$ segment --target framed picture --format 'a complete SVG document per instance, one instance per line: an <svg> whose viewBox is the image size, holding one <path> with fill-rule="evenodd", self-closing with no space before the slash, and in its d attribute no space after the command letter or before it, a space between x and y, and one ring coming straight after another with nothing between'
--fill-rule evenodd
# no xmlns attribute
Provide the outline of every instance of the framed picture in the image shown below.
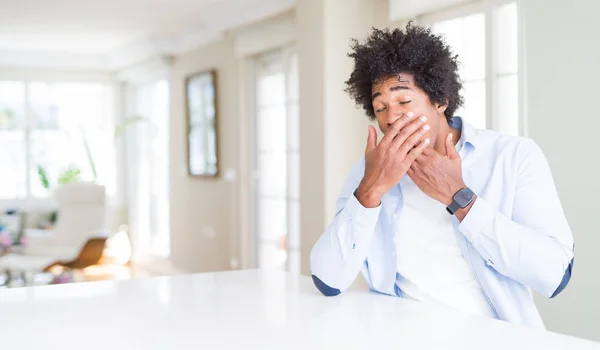
<svg viewBox="0 0 600 350"><path fill-rule="evenodd" d="M218 140L216 98L216 71L208 71L189 76L185 81L186 89L187 147L188 171L190 176L211 177L218 177Z"/></svg>

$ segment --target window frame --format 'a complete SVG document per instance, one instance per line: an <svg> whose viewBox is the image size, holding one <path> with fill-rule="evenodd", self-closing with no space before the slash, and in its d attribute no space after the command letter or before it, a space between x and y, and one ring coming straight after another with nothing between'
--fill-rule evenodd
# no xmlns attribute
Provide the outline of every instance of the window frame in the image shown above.
<svg viewBox="0 0 600 350"><path fill-rule="evenodd" d="M263 244L260 235L260 213L259 209L261 197L269 197L259 193L260 187L259 183L260 171L258 166L260 153L259 147L258 110L259 106L256 85L260 76L258 72L259 60L274 56L282 65L282 71L284 72L286 119L289 119L290 106L299 103L297 95L295 101L288 96L290 79L289 71L292 56L297 55L296 45L290 44L272 48L266 51L247 57L247 80L246 85L248 101L248 116L249 128L248 147L250 158L250 203L249 220L251 224L251 266L255 268L260 266L261 255L260 251ZM299 243L299 227L294 234L289 234L293 229L290 222L291 213L290 204L296 201L299 209L300 198L291 196L289 187L290 181L290 162L289 153L295 153L299 156L300 149L292 150L288 149L286 159L286 177L287 191L285 198L287 207L286 240L286 255L285 270L295 272L299 271L299 260L295 262L295 258L299 259L300 250ZM286 120L286 147L289 147L289 126Z"/></svg>
<svg viewBox="0 0 600 350"><path fill-rule="evenodd" d="M518 136L528 136L526 108L526 73L524 69L525 57L525 38L523 8L523 0L479 0L479 1L463 4L417 16L413 19L415 23L422 26L430 26L437 22L463 17L479 13L483 13L485 17L485 60L486 74L485 78L486 84L486 128L498 130L501 124L499 120L500 116L499 105L496 96L498 78L496 72L497 63L496 62L497 56L493 38L497 28L495 8L512 3L517 5L517 51L518 106Z"/></svg>

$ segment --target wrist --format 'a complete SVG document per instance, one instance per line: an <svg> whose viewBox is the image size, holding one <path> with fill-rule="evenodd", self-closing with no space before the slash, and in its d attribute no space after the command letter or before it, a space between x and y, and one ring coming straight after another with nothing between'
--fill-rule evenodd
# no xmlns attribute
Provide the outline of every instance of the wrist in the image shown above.
<svg viewBox="0 0 600 350"><path fill-rule="evenodd" d="M456 218L460 221L458 222L462 222L474 204L478 197L476 194L473 198L473 199L469 205L467 207L459 209L455 214Z"/></svg>
<svg viewBox="0 0 600 350"><path fill-rule="evenodd" d="M368 208L373 208L377 207L381 203L382 195L376 189L361 182L361 183L355 192L355 197L363 207Z"/></svg>
<svg viewBox="0 0 600 350"><path fill-rule="evenodd" d="M454 196L462 189L467 187L465 183L463 182L459 184L455 186L454 186L450 189L450 193L444 199L443 204L447 206L451 204L454 200Z"/></svg>

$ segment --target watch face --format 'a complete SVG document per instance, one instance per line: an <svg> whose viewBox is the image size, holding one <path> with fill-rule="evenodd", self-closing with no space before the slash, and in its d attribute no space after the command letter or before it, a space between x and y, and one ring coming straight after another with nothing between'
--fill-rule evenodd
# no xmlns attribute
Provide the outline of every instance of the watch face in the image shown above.
<svg viewBox="0 0 600 350"><path fill-rule="evenodd" d="M469 189L465 188L456 193L454 200L455 200L457 204L463 208L467 206L470 202L472 200L473 194Z"/></svg>

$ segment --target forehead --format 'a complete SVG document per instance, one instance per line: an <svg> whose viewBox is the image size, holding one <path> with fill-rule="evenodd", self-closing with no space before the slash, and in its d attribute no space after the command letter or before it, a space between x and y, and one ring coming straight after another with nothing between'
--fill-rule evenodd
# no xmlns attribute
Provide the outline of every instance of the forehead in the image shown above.
<svg viewBox="0 0 600 350"><path fill-rule="evenodd" d="M414 87L414 76L409 73L400 73L396 75L382 80L373 84L372 85L372 91L373 93L377 92L381 92L383 90L387 90L391 87L395 85L405 86L410 87Z"/></svg>

